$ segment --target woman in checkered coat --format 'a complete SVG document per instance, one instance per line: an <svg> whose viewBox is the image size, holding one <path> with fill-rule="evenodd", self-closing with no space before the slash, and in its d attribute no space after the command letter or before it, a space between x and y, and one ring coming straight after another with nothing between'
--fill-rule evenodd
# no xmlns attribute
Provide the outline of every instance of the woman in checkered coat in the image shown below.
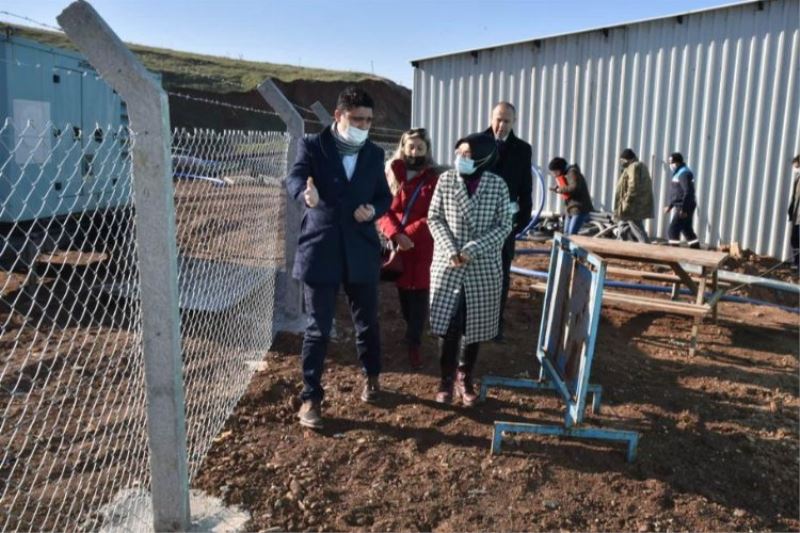
<svg viewBox="0 0 800 533"><path fill-rule="evenodd" d="M432 332L440 337L441 384L435 398L438 403L450 403L455 396L460 396L465 406L472 406L477 398L473 388L472 379L480 342L495 337L498 331L502 284L502 267L501 252L504 241L511 230L513 216L507 188L502 178L487 171L493 165L497 155L496 140L484 133L469 135L456 144L455 169L441 175L428 212L428 225L434 241L430 292Z"/></svg>

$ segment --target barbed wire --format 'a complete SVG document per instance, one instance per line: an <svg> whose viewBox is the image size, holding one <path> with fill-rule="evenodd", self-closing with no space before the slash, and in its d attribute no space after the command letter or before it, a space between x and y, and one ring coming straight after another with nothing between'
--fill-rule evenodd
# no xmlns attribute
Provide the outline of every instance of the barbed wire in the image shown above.
<svg viewBox="0 0 800 533"><path fill-rule="evenodd" d="M227 108L281 118L279 114L272 111L233 104L217 100L189 95L175 91L166 91L169 95L184 99ZM221 77L216 77L197 72L186 67L178 67L165 71L161 71L161 75L177 72L181 72L239 89L243 89L243 85ZM62 29L36 20L29 17L4 10L0 10L0 14L4 14L64 33ZM328 124L318 120L314 111L296 103L290 102L297 109L315 118L303 117L304 122L324 126ZM48 68L40 63L34 64L22 62L16 59L8 60L0 58L0 62L7 63L18 67L43 68ZM404 132L406 130L394 128L374 126L370 128L380 135L387 136ZM92 77L96 80L104 79L101 73L93 69L96 74ZM80 75L85 78L90 75L89 71L84 71ZM78 75L70 70L66 70L66 75ZM55 67L50 67L51 72L55 72Z"/></svg>
<svg viewBox="0 0 800 533"><path fill-rule="evenodd" d="M173 91L167 91L167 94L173 96L180 98L228 108L273 116L280 118L280 115L272 111L233 104L226 102L200 97L190 95Z"/></svg>
<svg viewBox="0 0 800 533"><path fill-rule="evenodd" d="M0 15L5 15L20 19L44 27L54 30L60 33L64 33L62 28L38 21L29 17L22 15L17 14L4 10L0 10Z"/></svg>

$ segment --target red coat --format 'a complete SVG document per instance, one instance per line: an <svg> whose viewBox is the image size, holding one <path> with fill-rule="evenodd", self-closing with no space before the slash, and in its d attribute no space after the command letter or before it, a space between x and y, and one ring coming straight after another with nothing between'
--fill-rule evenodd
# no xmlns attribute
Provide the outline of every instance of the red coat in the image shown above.
<svg viewBox="0 0 800 533"><path fill-rule="evenodd" d="M406 181L406 170L404 160L394 160L390 165L396 179L402 184L395 195L389 210L378 222L379 228L387 238L391 239L401 232L400 226L407 204L422 179L426 180L412 207L405 227L402 231L415 243L413 248L401 253L403 265L403 273L396 283L400 289L428 289L430 285L430 271L433 255L433 240L427 224L428 211L437 181L438 176L433 168L425 168L410 181Z"/></svg>

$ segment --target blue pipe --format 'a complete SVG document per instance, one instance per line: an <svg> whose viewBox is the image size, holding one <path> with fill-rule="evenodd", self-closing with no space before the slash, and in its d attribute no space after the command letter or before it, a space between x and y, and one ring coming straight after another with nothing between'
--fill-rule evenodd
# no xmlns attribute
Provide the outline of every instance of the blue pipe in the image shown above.
<svg viewBox="0 0 800 533"><path fill-rule="evenodd" d="M791 307L751 298L733 295L723 295L720 300L730 302L751 304L778 308L791 313L800 314L800 307ZM662 286L642 284L610 280L606 280L604 286L613 288L617 288L639 290L650 292L671 293L671 288ZM548 279L548 273L544 272L517 267L512 265L510 272L528 277L543 279ZM681 294L692 294L686 289L681 289ZM708 292L706 296L711 296Z"/></svg>
<svg viewBox="0 0 800 533"><path fill-rule="evenodd" d="M544 176L536 166L532 165L531 167L532 171L538 178L541 189L541 201L537 213L526 226L526 227L515 236L516 241L524 238L525 234L538 224L542 212L544 207L546 192Z"/></svg>
<svg viewBox="0 0 800 533"><path fill-rule="evenodd" d="M515 255L549 255L552 251L549 249L519 249L515 251Z"/></svg>

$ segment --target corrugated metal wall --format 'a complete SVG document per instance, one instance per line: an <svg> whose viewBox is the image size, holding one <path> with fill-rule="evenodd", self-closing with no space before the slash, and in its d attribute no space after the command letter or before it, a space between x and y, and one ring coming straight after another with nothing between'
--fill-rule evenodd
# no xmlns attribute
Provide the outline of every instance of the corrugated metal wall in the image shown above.
<svg viewBox="0 0 800 533"><path fill-rule="evenodd" d="M418 61L414 76L412 125L430 128L437 160L450 162L454 142L464 134L488 127L491 105L498 100L509 100L519 108L515 132L533 145L534 164L544 167L553 156L562 156L581 165L588 180L596 208L611 209L620 151L630 146L652 170L656 204L663 206L668 196L669 170L664 160L672 150L682 152L695 173L699 206L694 225L702 241L712 245L737 241L761 254L788 257L789 235L786 213L791 186L791 158L800 151L800 0L774 0L727 7L676 17L647 21L602 31L586 32ZM656 218L647 223L650 233L665 237L669 219L657 208ZM558 198L548 192L546 210L560 211Z"/></svg>

